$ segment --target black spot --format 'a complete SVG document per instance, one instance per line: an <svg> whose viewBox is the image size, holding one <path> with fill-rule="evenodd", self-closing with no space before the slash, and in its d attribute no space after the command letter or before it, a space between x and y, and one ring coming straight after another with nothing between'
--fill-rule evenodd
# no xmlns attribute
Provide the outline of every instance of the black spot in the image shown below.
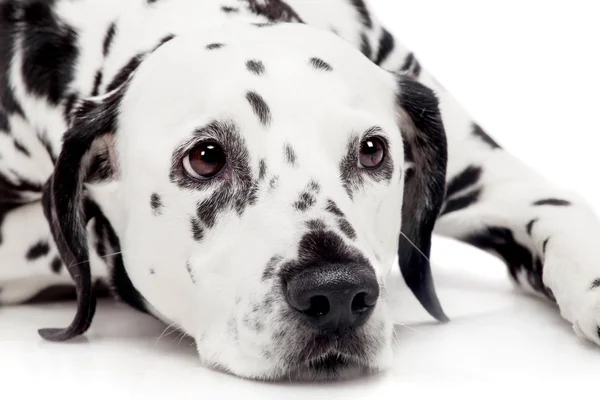
<svg viewBox="0 0 600 400"><path fill-rule="evenodd" d="M52 2L35 1L26 3L23 7L22 28L21 32L23 55L22 71L24 83L28 91L33 94L46 97L52 105L58 105L73 78L75 63L78 56L78 50L76 45L77 37L75 30L63 21L58 20L52 8Z"/></svg>
<svg viewBox="0 0 600 400"><path fill-rule="evenodd" d="M55 257L52 261L50 265L50 268L52 272L56 274L60 274L63 263L59 257Z"/></svg>
<svg viewBox="0 0 600 400"><path fill-rule="evenodd" d="M250 60L246 62L246 66L249 71L258 76L262 75L265 71L265 67L262 61L256 60Z"/></svg>
<svg viewBox="0 0 600 400"><path fill-rule="evenodd" d="M270 123L271 117L271 113L269 108L264 99L256 92L251 91L246 93L246 98L250 104L254 112L258 117L261 123L266 126Z"/></svg>
<svg viewBox="0 0 600 400"><path fill-rule="evenodd" d="M387 58L393 50L395 45L395 41L391 33L384 28L383 27L379 42L379 47L375 62L377 65L381 65Z"/></svg>
<svg viewBox="0 0 600 400"><path fill-rule="evenodd" d="M442 211L439 215L444 215L461 210L467 208L472 205L478 201L481 194L481 189L477 189L460 196L455 197L446 201Z"/></svg>
<svg viewBox="0 0 600 400"><path fill-rule="evenodd" d="M591 290L593 290L599 288L600 288L600 278L598 279L597 279L593 282L591 286Z"/></svg>
<svg viewBox="0 0 600 400"><path fill-rule="evenodd" d="M203 240L204 236L204 229L201 227L200 222L197 218L191 218L190 222L191 224L191 229L194 240L198 241L198 242Z"/></svg>
<svg viewBox="0 0 600 400"><path fill-rule="evenodd" d="M261 159L259 162L259 181L260 181L264 180L267 171L267 167L265 159Z"/></svg>
<svg viewBox="0 0 600 400"><path fill-rule="evenodd" d="M229 14L230 13L238 13L239 11L239 9L234 7L226 6L222 6L221 9L224 12Z"/></svg>
<svg viewBox="0 0 600 400"><path fill-rule="evenodd" d="M206 46L206 49L211 50L219 49L225 46L223 45L225 44L220 43L211 43Z"/></svg>
<svg viewBox="0 0 600 400"><path fill-rule="evenodd" d="M410 52L406 57L403 64L400 69L401 72L406 73L416 79L420 76L421 66L417 59L415 58L414 53Z"/></svg>
<svg viewBox="0 0 600 400"><path fill-rule="evenodd" d="M102 49L103 56L105 57L109 54L114 38L116 31L116 22L112 22L109 26L104 37Z"/></svg>
<svg viewBox="0 0 600 400"><path fill-rule="evenodd" d="M482 168L471 165L466 168L460 173L451 179L447 185L446 196L448 198L456 194L461 191L466 189L478 183L482 173Z"/></svg>
<svg viewBox="0 0 600 400"><path fill-rule="evenodd" d="M548 298L553 299L553 295L543 282L543 264L540 259L536 257L525 247L516 241L511 230L503 227L489 227L481 232L470 235L465 238L465 242L469 243L481 249L485 250L492 251L502 258L508 266L510 273L514 281L519 283L518 276L519 272L524 271L528 281L533 289L547 296Z"/></svg>
<svg viewBox="0 0 600 400"><path fill-rule="evenodd" d="M537 201L532 204L535 206L542 206L546 205L555 206L570 206L571 204L572 203L566 200L554 198L549 198L547 199L542 199Z"/></svg>
<svg viewBox="0 0 600 400"><path fill-rule="evenodd" d="M368 37L365 33L361 33L361 51L367 58L371 59L372 55L372 48Z"/></svg>
<svg viewBox="0 0 600 400"><path fill-rule="evenodd" d="M551 238L547 238L543 243L543 248L542 246L543 254L547 253L546 252L547 245L550 239Z"/></svg>
<svg viewBox="0 0 600 400"><path fill-rule="evenodd" d="M332 71L333 69L330 64L319 58L315 57L312 57L309 62L315 69L325 71Z"/></svg>
<svg viewBox="0 0 600 400"><path fill-rule="evenodd" d="M47 241L40 241L36 243L31 247L30 247L26 254L26 259L29 261L33 261L45 256L49 253L50 248Z"/></svg>
<svg viewBox="0 0 600 400"><path fill-rule="evenodd" d="M175 35L173 34L168 34L159 41L159 43L155 46L154 51L158 49L160 47L174 38L175 38Z"/></svg>
<svg viewBox="0 0 600 400"><path fill-rule="evenodd" d="M157 193L153 193L151 196L150 200L150 204L153 211L155 215L159 215L163 212L162 211L163 204L160 197Z"/></svg>
<svg viewBox="0 0 600 400"><path fill-rule="evenodd" d="M262 281L268 280L268 279L272 278L276 267L283 259L281 256L274 256L270 259L265 267L262 277Z"/></svg>
<svg viewBox="0 0 600 400"><path fill-rule="evenodd" d="M155 275L156 273L155 269L151 268L149 270L150 275Z"/></svg>
<svg viewBox="0 0 600 400"><path fill-rule="evenodd" d="M351 0L352 3L359 15L360 21L366 28L372 28L373 24L372 19L370 15L364 0Z"/></svg>
<svg viewBox="0 0 600 400"><path fill-rule="evenodd" d="M597 329L597 334L599 338L600 336L600 324Z"/></svg>
<svg viewBox="0 0 600 400"><path fill-rule="evenodd" d="M531 236L534 224L538 221L537 217L536 219L532 219L526 226L526 230L528 234L529 235Z"/></svg>
<svg viewBox="0 0 600 400"><path fill-rule="evenodd" d="M3 133L9 133L10 131L10 126L7 114L1 109L0 110L0 131Z"/></svg>
<svg viewBox="0 0 600 400"><path fill-rule="evenodd" d="M99 93L99 89L102 82L103 74L101 70L98 70L95 75L94 80L93 87L91 92L91 96L97 96Z"/></svg>
<svg viewBox="0 0 600 400"><path fill-rule="evenodd" d="M278 187L279 183L279 177L277 176L273 176L275 177L272 177L269 183L269 189L270 191L274 190Z"/></svg>
<svg viewBox="0 0 600 400"><path fill-rule="evenodd" d="M294 150L293 149L290 144L286 144L284 148L284 151L285 159L287 163L293 166L297 166L297 157Z"/></svg>
<svg viewBox="0 0 600 400"><path fill-rule="evenodd" d="M128 63L124 66L118 72L107 87L106 90L108 92L112 91L122 85L130 76L137 68L141 63L145 54L140 53L130 59Z"/></svg>
<svg viewBox="0 0 600 400"><path fill-rule="evenodd" d="M344 213L340 210L336 203L330 199L327 202L326 210L336 216L341 217L345 217Z"/></svg>
<svg viewBox="0 0 600 400"><path fill-rule="evenodd" d="M249 10L257 15L265 17L269 22L303 22L299 16L286 2L279 0L247 0L247 3Z"/></svg>
<svg viewBox="0 0 600 400"><path fill-rule="evenodd" d="M31 155L29 151L21 142L16 139L14 139L13 142L15 149L27 157L30 157Z"/></svg>
<svg viewBox="0 0 600 400"><path fill-rule="evenodd" d="M253 23L254 26L261 28L266 27L270 27L276 25L272 23Z"/></svg>
<svg viewBox="0 0 600 400"><path fill-rule="evenodd" d="M304 212L308 210L308 209L316 204L316 199L312 194L307 192L302 192L298 200L294 203L294 208L299 211Z"/></svg>
<svg viewBox="0 0 600 400"><path fill-rule="evenodd" d="M190 261L188 260L186 263L186 269L188 273L193 284L196 284L196 279L194 275L194 271L192 270L192 266Z"/></svg>
<svg viewBox="0 0 600 400"><path fill-rule="evenodd" d="M502 147L498 145L498 143L493 140L479 125L474 123L472 126L472 134L477 137L492 148L493 149L499 149Z"/></svg>
<svg viewBox="0 0 600 400"><path fill-rule="evenodd" d="M338 221L338 225L340 229L346 236L352 240L356 239L357 235L356 236L356 232L350 223L344 218L339 218Z"/></svg>
<svg viewBox="0 0 600 400"><path fill-rule="evenodd" d="M314 219L306 222L306 224L309 230L314 231L322 231L326 230L327 227L324 221L319 219Z"/></svg>

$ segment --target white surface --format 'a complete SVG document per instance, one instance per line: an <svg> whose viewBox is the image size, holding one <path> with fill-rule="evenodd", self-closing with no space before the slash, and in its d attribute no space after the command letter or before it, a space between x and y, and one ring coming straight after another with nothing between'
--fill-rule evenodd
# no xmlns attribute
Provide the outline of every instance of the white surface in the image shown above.
<svg viewBox="0 0 600 400"><path fill-rule="evenodd" d="M482 395L487 398L558 397L578 395L595 396L600 368L600 349L578 340L552 306L514 291L507 278L504 266L492 257L447 240L434 241L435 277L443 304L453 321L447 325L433 324L395 274L391 279L396 291L397 319L409 327L397 326L396 366L387 373L357 381L332 384L265 384L242 380L202 368L188 339L179 340L175 332L158 339L165 327L151 318L111 302L102 302L91 330L83 340L65 344L46 343L37 336L36 329L70 322L74 311L73 304L0 308L0 389L2 398L155 398L209 398L231 396L238 398L377 398L440 395ZM464 104L499 142L551 179L580 192L600 211L600 195L596 173L600 166L597 153L600 64L597 40L600 36L596 20L598 13L593 1L548 2L543 1L372 0L389 29L415 51L423 63Z"/></svg>

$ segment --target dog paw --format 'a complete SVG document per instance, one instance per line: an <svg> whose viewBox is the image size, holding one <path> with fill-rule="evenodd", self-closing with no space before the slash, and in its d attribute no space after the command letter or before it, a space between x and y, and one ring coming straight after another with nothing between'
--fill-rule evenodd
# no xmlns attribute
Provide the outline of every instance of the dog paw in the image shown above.
<svg viewBox="0 0 600 400"><path fill-rule="evenodd" d="M576 334L583 339L588 340L600 345L600 287L593 286L583 297L581 302L573 310L573 328Z"/></svg>

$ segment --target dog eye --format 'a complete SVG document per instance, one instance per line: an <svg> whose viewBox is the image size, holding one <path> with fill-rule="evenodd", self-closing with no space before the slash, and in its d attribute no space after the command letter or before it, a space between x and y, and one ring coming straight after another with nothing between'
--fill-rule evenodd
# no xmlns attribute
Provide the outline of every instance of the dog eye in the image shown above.
<svg viewBox="0 0 600 400"><path fill-rule="evenodd" d="M189 152L183 159L183 165L187 174L196 179L210 179L217 175L224 167L226 163L226 158L225 153L220 145L208 142L200 144L193 148Z"/></svg>
<svg viewBox="0 0 600 400"><path fill-rule="evenodd" d="M360 152L359 161L362 167L367 169L371 169L379 167L383 163L385 156L385 142L381 138L375 137L371 137L363 141L360 146Z"/></svg>

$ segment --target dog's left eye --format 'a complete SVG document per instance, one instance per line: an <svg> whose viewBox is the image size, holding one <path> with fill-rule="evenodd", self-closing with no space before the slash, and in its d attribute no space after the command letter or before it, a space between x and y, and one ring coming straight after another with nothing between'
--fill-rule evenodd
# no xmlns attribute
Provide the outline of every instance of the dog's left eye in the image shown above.
<svg viewBox="0 0 600 400"><path fill-rule="evenodd" d="M226 158L225 153L221 146L215 143L202 143L191 149L187 155L183 158L183 165L187 174L196 179L201 179L203 180L212 178L218 174L224 167L226 163Z"/></svg>
<svg viewBox="0 0 600 400"><path fill-rule="evenodd" d="M363 140L360 146L360 152L359 161L362 167L367 169L371 169L379 167L383 163L385 156L385 142L381 138L374 137Z"/></svg>

